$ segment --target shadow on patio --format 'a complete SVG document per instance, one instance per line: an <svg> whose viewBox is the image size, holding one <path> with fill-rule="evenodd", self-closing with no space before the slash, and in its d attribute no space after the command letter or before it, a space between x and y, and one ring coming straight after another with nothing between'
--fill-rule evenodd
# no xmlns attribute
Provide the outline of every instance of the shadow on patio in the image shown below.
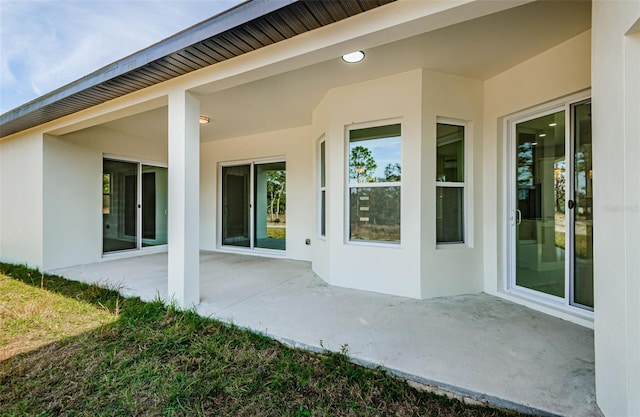
<svg viewBox="0 0 640 417"><path fill-rule="evenodd" d="M417 300L329 286L312 272L307 262L208 252L202 252L200 259L201 302L197 307L198 313L263 333L292 346L313 350L329 349L338 352L344 345L353 360L368 366L380 365L407 379L440 388L459 395L524 412L573 416L600 415L595 399L593 331L486 294L469 295L426 300ZM48 271L71 279L117 286L123 294L150 300L160 297L167 299L167 254L161 253Z"/></svg>

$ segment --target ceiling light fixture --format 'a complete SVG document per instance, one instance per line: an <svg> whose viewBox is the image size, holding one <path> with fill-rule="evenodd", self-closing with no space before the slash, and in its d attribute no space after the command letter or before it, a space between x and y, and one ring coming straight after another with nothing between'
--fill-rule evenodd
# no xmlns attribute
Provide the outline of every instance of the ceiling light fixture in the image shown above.
<svg viewBox="0 0 640 417"><path fill-rule="evenodd" d="M554 127L558 124L554 122L555 123L551 123L547 126L552 127Z"/></svg>
<svg viewBox="0 0 640 417"><path fill-rule="evenodd" d="M546 137L546 135L544 132L543 134L539 134L539 137Z"/></svg>
<svg viewBox="0 0 640 417"><path fill-rule="evenodd" d="M202 124L207 124L209 123L211 119L209 117L202 115L200 115L199 119L199 123Z"/></svg>
<svg viewBox="0 0 640 417"><path fill-rule="evenodd" d="M349 53L342 56L342 58L345 62L350 63L355 63L359 62L363 60L365 56L364 52L360 51L354 51L356 52Z"/></svg>

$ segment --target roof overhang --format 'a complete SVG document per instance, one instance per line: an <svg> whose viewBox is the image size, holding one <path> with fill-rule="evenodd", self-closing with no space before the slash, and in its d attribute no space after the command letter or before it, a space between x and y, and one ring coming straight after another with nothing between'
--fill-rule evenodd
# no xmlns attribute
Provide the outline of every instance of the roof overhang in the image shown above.
<svg viewBox="0 0 640 417"><path fill-rule="evenodd" d="M522 3L474 1L455 4L448 0L440 2L416 2L409 0L393 3L242 56L207 68L174 81L141 91L48 124L44 127L49 134L56 136L72 134L88 138L99 132L90 129L110 130L115 135L144 139L168 138L167 94L173 91L188 91L198 97L201 114L211 117L212 123L200 126L200 142L238 138L313 125L314 109L331 90L417 70L433 71L480 81L486 81L538 55L552 50L568 41L588 54L591 20L590 1L539 1ZM366 60L357 64L347 64L339 58L343 53L360 49L366 52Z"/></svg>
<svg viewBox="0 0 640 417"><path fill-rule="evenodd" d="M102 68L80 79L6 113L0 115L0 138L34 127L180 76L227 60L384 5L396 0L355 0L347 2L335 0L314 1L302 0L251 0L183 31L149 47Z"/></svg>

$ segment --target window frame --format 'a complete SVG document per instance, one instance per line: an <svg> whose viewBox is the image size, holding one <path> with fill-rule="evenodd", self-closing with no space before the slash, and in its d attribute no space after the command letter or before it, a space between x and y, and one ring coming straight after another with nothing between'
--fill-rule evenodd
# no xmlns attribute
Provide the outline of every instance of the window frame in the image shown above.
<svg viewBox="0 0 640 417"><path fill-rule="evenodd" d="M325 240L327 235L327 151L327 143L324 133L317 141L317 193L317 235L319 239Z"/></svg>
<svg viewBox="0 0 640 417"><path fill-rule="evenodd" d="M436 117L435 151L436 157L438 152L437 135L437 125L442 124L463 127L463 153L464 157L463 166L463 181L438 181L437 176L437 172L435 172L435 197L439 188L458 188L463 190L462 193L462 241L448 242L439 242L437 239L437 206L434 211L436 226L434 236L435 244L437 249L467 248L472 246L472 224L471 219L472 207L470 207L471 179L470 171L472 170L471 129L471 122L459 119L442 117Z"/></svg>
<svg viewBox="0 0 640 417"><path fill-rule="evenodd" d="M404 124L401 118L388 119L361 123L355 123L345 126L344 140L344 159L345 163L343 173L345 177L344 210L344 243L349 245L360 246L378 246L390 248L402 248L402 215L403 205L402 174L400 181L392 182L375 182L351 183L349 174L350 166L350 146L351 142L350 135L350 131L393 125L400 125L400 165L402 169L404 159L403 148L403 140ZM399 217L400 237L400 241L365 240L357 239L351 239L351 190L355 188L376 188L379 187L399 187L399 198L400 208Z"/></svg>

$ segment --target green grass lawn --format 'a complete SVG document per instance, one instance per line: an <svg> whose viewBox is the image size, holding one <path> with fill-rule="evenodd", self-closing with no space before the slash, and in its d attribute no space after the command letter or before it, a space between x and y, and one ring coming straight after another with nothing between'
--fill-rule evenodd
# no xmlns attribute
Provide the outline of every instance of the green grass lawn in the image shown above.
<svg viewBox="0 0 640 417"><path fill-rule="evenodd" d="M372 370L351 364L345 354L315 354L286 347L268 338L164 305L159 302L145 303L136 298L124 298L115 291L44 275L30 269L0 263L0 416L7 416L191 416L195 415L242 416L505 416L514 414L494 409L467 405L458 401L415 390L402 381L380 370Z"/></svg>

